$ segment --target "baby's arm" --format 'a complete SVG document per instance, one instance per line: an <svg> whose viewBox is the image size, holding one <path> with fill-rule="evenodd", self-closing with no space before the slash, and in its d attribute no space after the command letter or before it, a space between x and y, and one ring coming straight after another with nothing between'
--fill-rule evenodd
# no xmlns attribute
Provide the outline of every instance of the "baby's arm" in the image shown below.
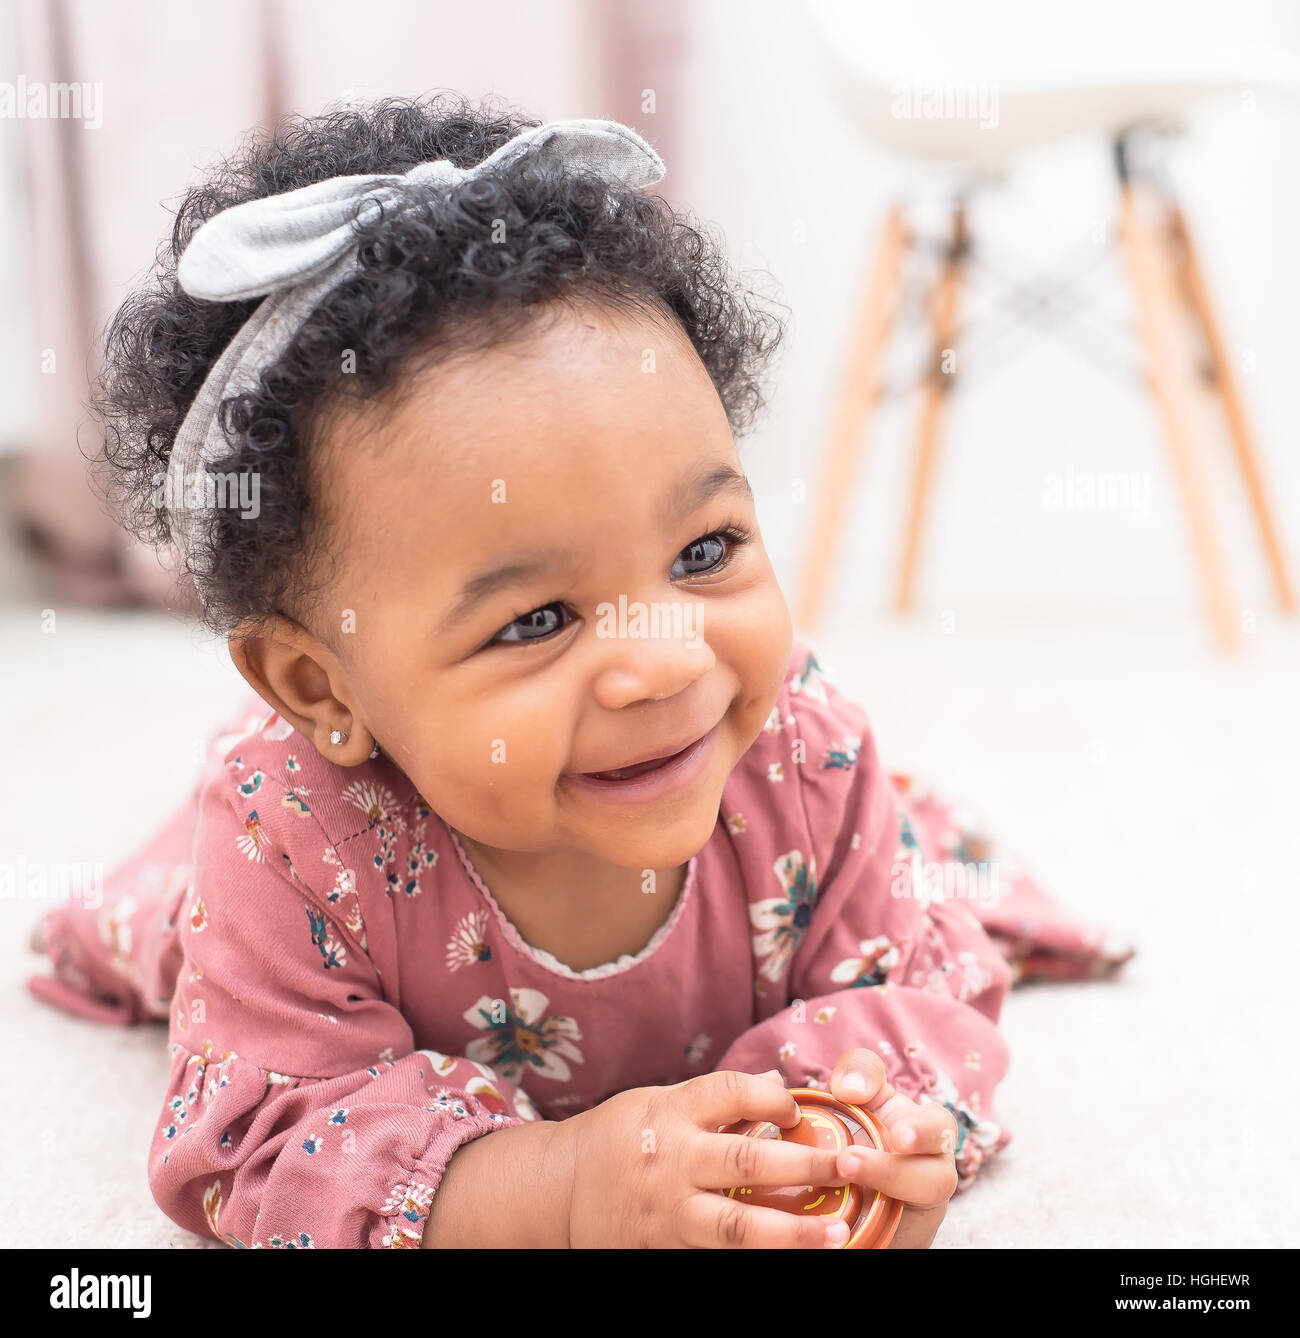
<svg viewBox="0 0 1300 1338"><path fill-rule="evenodd" d="M848 1100L880 1100L885 1123L917 1130L917 1145L894 1142L892 1153L875 1156L876 1187L906 1198L902 1182L917 1180L921 1156L937 1156L943 1139L956 1143L947 1151L948 1177L964 1188L984 1161L1010 1138L993 1116L993 1094L1008 1065L1008 1050L996 1024L1011 978L1004 956L961 902L926 900L924 881L913 887L911 833L898 820L898 795L881 768L864 714L823 679L825 700L793 694L782 709L783 737L804 745L782 784L796 783L786 801L806 815L804 831L778 859L776 871L791 894L751 904L762 1019L719 1056L719 1067L758 1072L777 1064L791 1085L828 1088ZM931 1236L938 1221L928 1207L923 1220L906 1213L897 1241ZM869 1098L841 1088L850 1068L862 1074ZM803 899L812 902L796 916L790 909ZM786 1006L762 1003L777 996Z"/></svg>
<svg viewBox="0 0 1300 1338"><path fill-rule="evenodd" d="M179 1224L240 1246L364 1248L419 1246L446 1166L461 1147L488 1134L510 1133L537 1120L520 1089L469 1059L415 1050L411 1029L385 993L370 957L327 900L336 868L321 859L323 835L313 820L287 816L250 846L239 815L210 790L200 820L195 900L185 909L180 972L172 1008L173 1059L170 1084L150 1156L150 1181L161 1208ZM508 1225L508 1215L496 1212L474 1226ZM521 1150L542 1144L537 1138L517 1140ZM445 1219L451 1234L464 1223Z"/></svg>
<svg viewBox="0 0 1300 1338"><path fill-rule="evenodd" d="M444 1172L421 1243L423 1248L568 1248L571 1168L556 1144L556 1124L545 1120L499 1131L492 1139L478 1139L465 1144L453 1155Z"/></svg>

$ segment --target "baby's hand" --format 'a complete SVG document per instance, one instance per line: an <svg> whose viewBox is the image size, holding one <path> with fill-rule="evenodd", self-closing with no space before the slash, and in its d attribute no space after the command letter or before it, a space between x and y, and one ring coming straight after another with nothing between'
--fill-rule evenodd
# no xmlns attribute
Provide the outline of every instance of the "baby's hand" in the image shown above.
<svg viewBox="0 0 1300 1338"><path fill-rule="evenodd" d="M955 1159L958 1129L953 1116L939 1103L919 1104L889 1084L882 1058L868 1049L854 1049L841 1056L831 1073L830 1093L838 1099L867 1108L884 1123L892 1152L854 1146L841 1152L837 1163L841 1177L905 1202L904 1212L890 1248L929 1248L944 1217L949 1200L957 1186Z"/></svg>
<svg viewBox="0 0 1300 1338"><path fill-rule="evenodd" d="M722 1070L666 1087L632 1088L556 1125L557 1151L569 1175L569 1240L572 1247L819 1248L841 1246L849 1233L843 1223L827 1224L713 1192L731 1187L842 1184L846 1177L837 1173L834 1152L772 1139L756 1139L718 1132L721 1127L748 1120L767 1120L787 1129L798 1124L798 1109L776 1071L760 1076Z"/></svg>

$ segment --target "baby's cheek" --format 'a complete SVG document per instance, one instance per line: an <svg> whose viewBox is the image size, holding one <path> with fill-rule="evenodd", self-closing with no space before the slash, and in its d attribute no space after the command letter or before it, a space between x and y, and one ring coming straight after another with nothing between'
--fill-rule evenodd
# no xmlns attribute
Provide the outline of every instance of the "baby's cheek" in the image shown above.
<svg viewBox="0 0 1300 1338"><path fill-rule="evenodd" d="M781 591L774 578L760 592L759 607L751 623L756 676L761 676L761 681L766 683L770 697L774 701L783 683L793 647L794 633L792 618Z"/></svg>
<svg viewBox="0 0 1300 1338"><path fill-rule="evenodd" d="M784 683L793 646L793 627L788 608L774 580L751 610L745 629L739 634L734 660L742 682L742 722L750 741L756 738L769 716Z"/></svg>
<svg viewBox="0 0 1300 1338"><path fill-rule="evenodd" d="M428 805L451 826L483 844L512 849L525 848L530 839L548 836L552 824L557 765L548 753L521 730L501 729L497 734L488 729L429 748L407 773Z"/></svg>

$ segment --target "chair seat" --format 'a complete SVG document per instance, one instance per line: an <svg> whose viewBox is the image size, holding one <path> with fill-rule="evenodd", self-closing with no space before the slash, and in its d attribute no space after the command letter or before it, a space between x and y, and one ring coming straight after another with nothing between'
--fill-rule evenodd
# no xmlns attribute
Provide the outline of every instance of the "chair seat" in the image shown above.
<svg viewBox="0 0 1300 1338"><path fill-rule="evenodd" d="M1112 137L1139 124L1179 124L1199 105L1216 97L1256 94L1300 98L1300 61L1293 54L1259 46L1234 47L1182 34L1148 42L1125 26L1108 33L1103 20L1072 43L1035 46L1005 38L996 24L971 13L971 6L863 6L859 0L807 0L805 7L816 55L833 94L860 132L883 147L912 157L995 171L1017 154L1090 131Z"/></svg>

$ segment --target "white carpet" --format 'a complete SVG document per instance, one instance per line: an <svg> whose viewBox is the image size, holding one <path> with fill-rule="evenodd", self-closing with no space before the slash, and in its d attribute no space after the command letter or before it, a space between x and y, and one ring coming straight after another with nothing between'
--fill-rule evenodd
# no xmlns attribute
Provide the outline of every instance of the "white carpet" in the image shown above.
<svg viewBox="0 0 1300 1338"><path fill-rule="evenodd" d="M1002 1019L1014 1059L999 1107L1016 1140L951 1207L937 1246L1218 1246L1298 1244L1294 1192L1300 1156L1289 1122L1300 1096L1294 1027L1299 1014L1296 845L1300 799L1300 630L1265 619L1237 664L1213 660L1195 613L1059 605L1009 611L958 609L957 632L943 632L937 612L907 624L855 615L838 635L810 638L825 662L869 711L883 757L976 801L1064 902L1135 937L1140 953L1117 982L1015 989ZM115 861L129 852L184 793L196 768L194 746L231 706L241 687L222 649L165 617L59 613L55 631L43 631L39 608L0 613L5 689L0 695L0 740L6 759L6 801L0 808L0 859ZM24 946L37 903L1 901L0 956L10 1047L2 1078L6 1128L0 1198L0 1246L218 1246L173 1226L153 1204L143 1160L166 1080L163 1028L120 1029L72 1019L31 999L22 983L36 962Z"/></svg>

